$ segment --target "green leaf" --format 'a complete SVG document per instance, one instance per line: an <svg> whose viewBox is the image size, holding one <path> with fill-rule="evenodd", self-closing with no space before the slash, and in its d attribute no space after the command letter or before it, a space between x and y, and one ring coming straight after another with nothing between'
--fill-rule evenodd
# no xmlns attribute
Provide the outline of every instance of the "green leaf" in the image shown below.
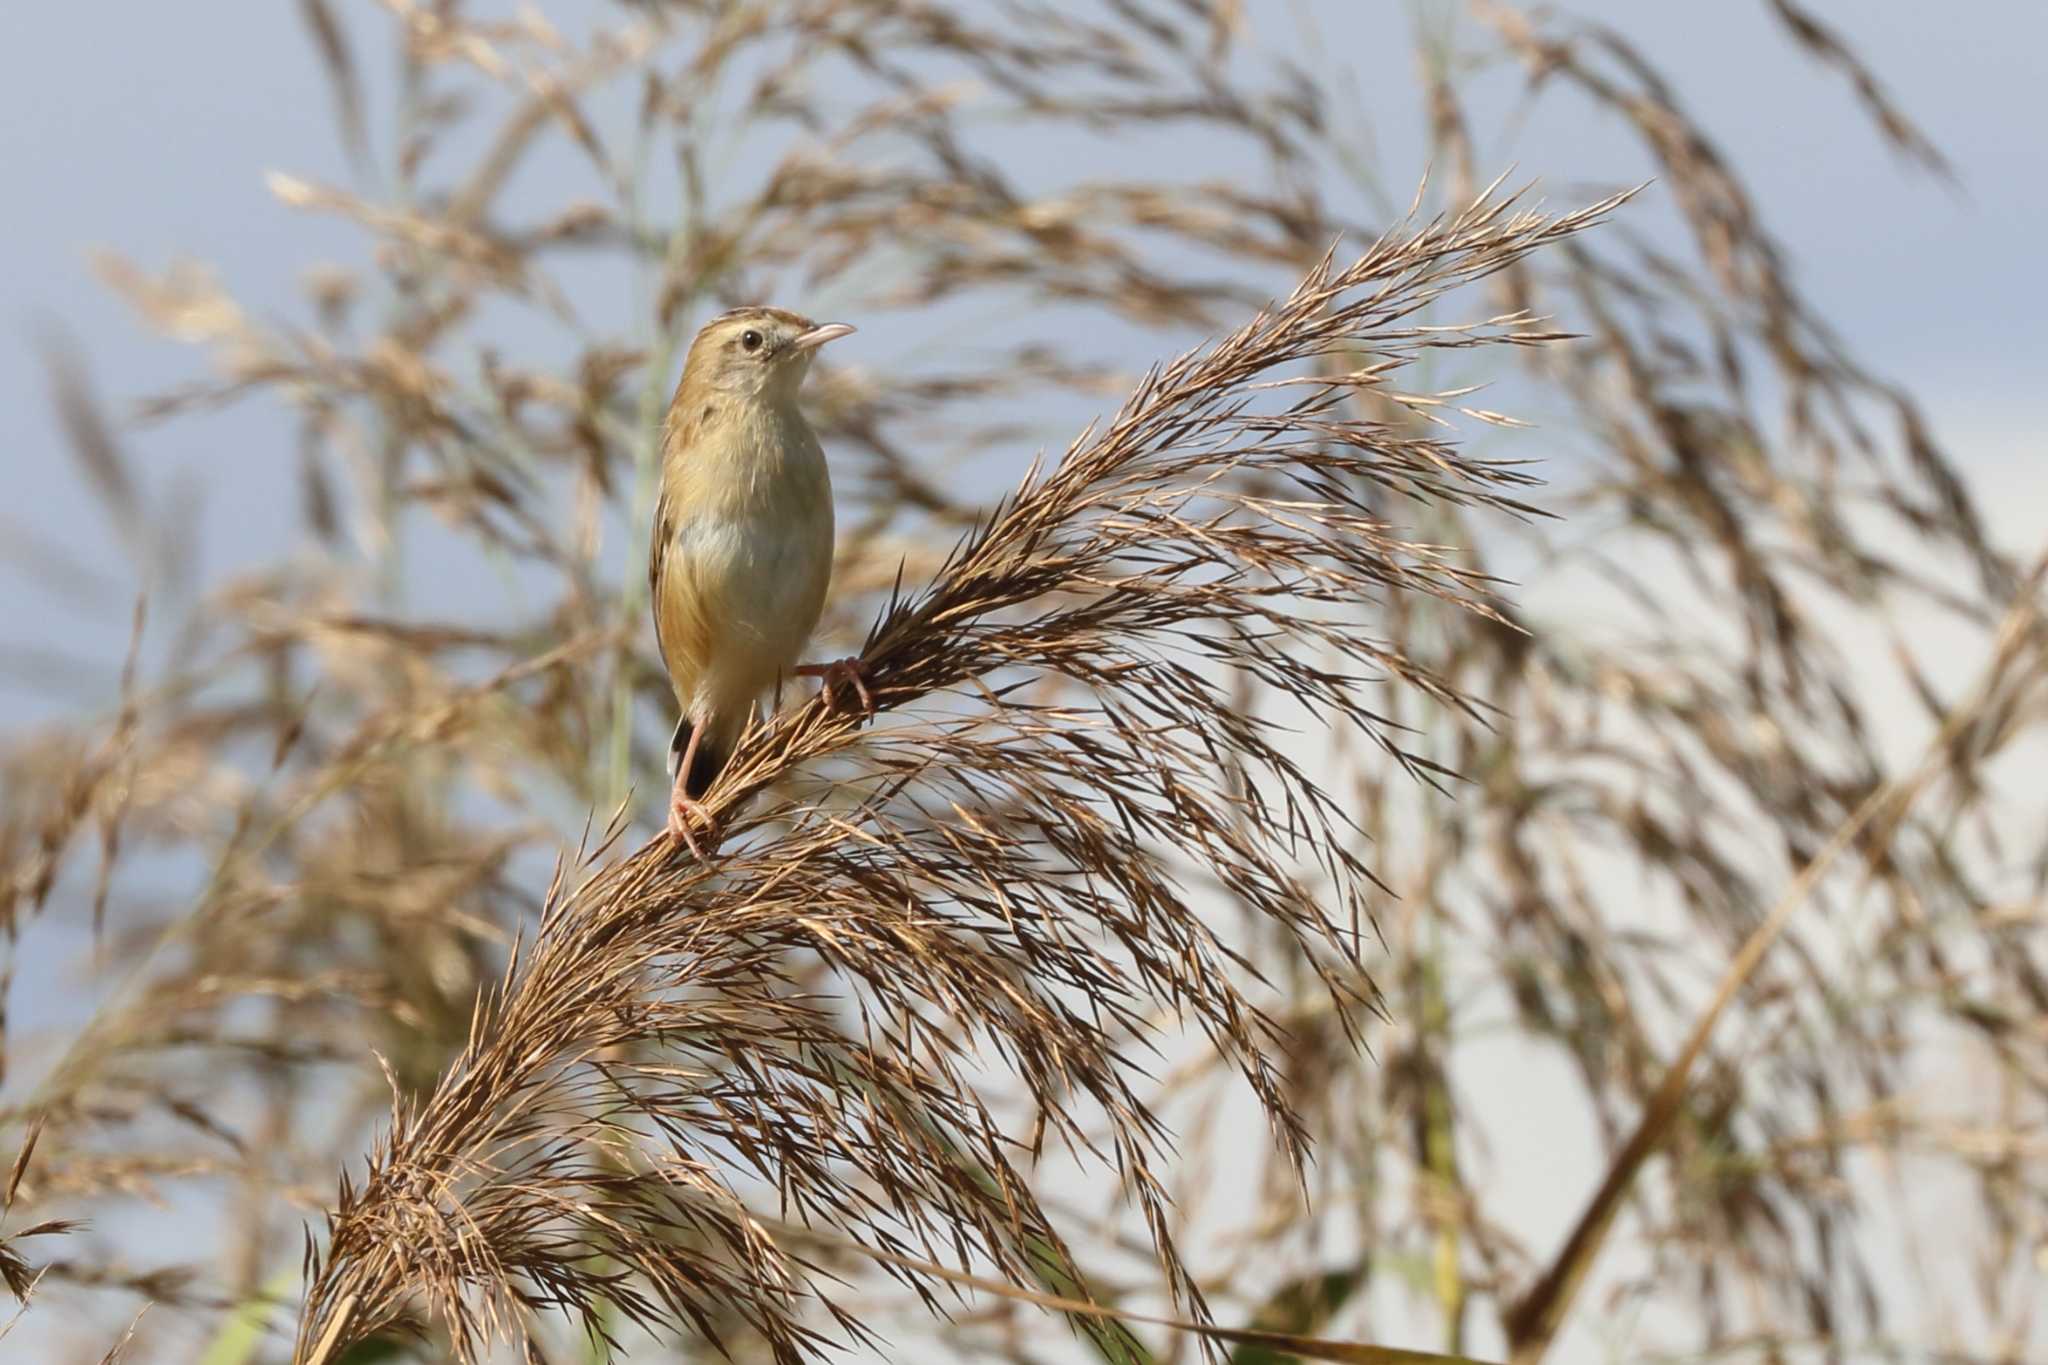
<svg viewBox="0 0 2048 1365"><path fill-rule="evenodd" d="M402 1359L405 1354L405 1344L392 1338L374 1337L354 1345L339 1358L335 1365L380 1365Z"/></svg>
<svg viewBox="0 0 2048 1365"><path fill-rule="evenodd" d="M1367 1279L1367 1266L1362 1263L1355 1267L1303 1277L1281 1287L1255 1314L1249 1326L1254 1330L1295 1335L1316 1333L1347 1301ZM1284 1365L1299 1358L1260 1343L1240 1346L1229 1358L1232 1365Z"/></svg>

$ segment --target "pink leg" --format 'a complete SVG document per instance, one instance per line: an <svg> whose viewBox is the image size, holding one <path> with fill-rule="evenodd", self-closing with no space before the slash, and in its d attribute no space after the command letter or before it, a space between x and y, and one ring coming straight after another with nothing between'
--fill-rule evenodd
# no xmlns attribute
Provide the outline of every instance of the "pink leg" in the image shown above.
<svg viewBox="0 0 2048 1365"><path fill-rule="evenodd" d="M672 790L667 826L670 835L682 841L697 861L704 862L704 853L695 836L692 826L700 822L708 827L712 821L702 804L687 795L686 782L692 767L702 731L702 726L693 727L678 766Z"/></svg>
<svg viewBox="0 0 2048 1365"><path fill-rule="evenodd" d="M801 676L819 677L823 680L821 692L829 710L840 710L834 686L840 683L850 683L858 694L863 712L872 712L875 708L874 700L866 682L866 667L859 657L848 657L821 664L800 664L794 671Z"/></svg>

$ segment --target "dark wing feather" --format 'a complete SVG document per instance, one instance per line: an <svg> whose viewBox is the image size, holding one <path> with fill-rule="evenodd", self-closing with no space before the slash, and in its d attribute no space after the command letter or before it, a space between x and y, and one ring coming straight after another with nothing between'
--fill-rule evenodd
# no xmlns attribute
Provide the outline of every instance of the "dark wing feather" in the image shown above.
<svg viewBox="0 0 2048 1365"><path fill-rule="evenodd" d="M673 513L665 479L664 485L658 497L651 530L648 571L650 602L656 630L657 646L666 668L670 657L663 631L663 614L662 605L665 575L675 533Z"/></svg>

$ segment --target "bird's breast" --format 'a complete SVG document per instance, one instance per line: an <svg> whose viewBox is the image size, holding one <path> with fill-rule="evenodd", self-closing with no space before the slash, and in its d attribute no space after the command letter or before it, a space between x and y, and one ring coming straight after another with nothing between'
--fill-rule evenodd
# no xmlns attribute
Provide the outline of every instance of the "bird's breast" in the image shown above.
<svg viewBox="0 0 2048 1365"><path fill-rule="evenodd" d="M700 433L670 466L673 515L665 593L673 600L659 604L690 643L672 663L679 689L714 711L741 707L791 673L819 618L830 576L834 534L830 479L815 438L799 419L755 421L721 432Z"/></svg>
<svg viewBox="0 0 2048 1365"><path fill-rule="evenodd" d="M794 634L798 637L789 649L798 650L814 625L820 603L810 603L821 575L830 572L831 524L809 516L775 515L730 518L710 516L686 519L676 527L676 547L687 575L696 585L715 626L722 622L725 644L748 638L767 644Z"/></svg>

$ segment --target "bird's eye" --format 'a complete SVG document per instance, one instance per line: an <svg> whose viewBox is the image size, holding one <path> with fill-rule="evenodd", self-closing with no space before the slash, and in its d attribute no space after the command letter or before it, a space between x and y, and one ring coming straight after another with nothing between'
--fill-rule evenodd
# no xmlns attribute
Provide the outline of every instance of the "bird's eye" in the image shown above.
<svg viewBox="0 0 2048 1365"><path fill-rule="evenodd" d="M741 336L741 343L745 350L751 352L759 350L763 343L763 335L757 330L748 330Z"/></svg>

